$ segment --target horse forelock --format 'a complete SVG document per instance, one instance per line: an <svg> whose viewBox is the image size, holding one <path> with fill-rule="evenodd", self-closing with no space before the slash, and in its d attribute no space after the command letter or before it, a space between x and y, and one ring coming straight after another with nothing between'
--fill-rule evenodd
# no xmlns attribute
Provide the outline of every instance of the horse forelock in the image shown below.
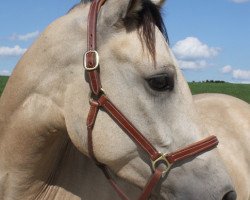
<svg viewBox="0 0 250 200"><path fill-rule="evenodd" d="M144 41L146 45L149 52L153 59L154 63L155 63L156 52L155 45L156 41L155 30L155 25L161 31L167 42L168 44L169 42L167 31L162 17L160 11L159 7L152 3L151 1L147 0L143 0L142 9L138 14L139 23L137 29L143 44Z"/></svg>

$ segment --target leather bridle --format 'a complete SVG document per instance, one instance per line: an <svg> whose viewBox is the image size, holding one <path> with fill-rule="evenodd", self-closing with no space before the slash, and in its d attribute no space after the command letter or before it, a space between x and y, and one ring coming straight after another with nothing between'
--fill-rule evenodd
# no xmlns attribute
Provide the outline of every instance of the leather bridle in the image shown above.
<svg viewBox="0 0 250 200"><path fill-rule="evenodd" d="M152 191L157 184L169 171L174 163L193 157L212 149L218 145L218 140L216 136L211 136L205 139L190 145L184 148L174 152L164 154L157 151L156 149L144 136L122 113L112 102L107 96L101 86L99 67L99 57L96 46L96 37L97 17L100 9L106 0L95 0L91 3L88 20L88 44L87 51L84 56L84 66L91 92L90 99L90 108L87 120L88 140L88 149L89 155L103 171L105 175L120 197L125 200L130 199L122 191L111 177L110 171L107 166L99 162L98 161L95 156L93 146L92 134L97 116L98 112L100 108L111 116L111 117L123 130L150 158L152 162L152 169L153 173L138 200L145 200L149 198Z"/></svg>

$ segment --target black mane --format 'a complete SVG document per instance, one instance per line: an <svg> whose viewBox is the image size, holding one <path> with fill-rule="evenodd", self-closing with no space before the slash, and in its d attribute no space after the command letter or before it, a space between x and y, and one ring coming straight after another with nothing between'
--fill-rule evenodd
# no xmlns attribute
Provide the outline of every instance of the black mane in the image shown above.
<svg viewBox="0 0 250 200"><path fill-rule="evenodd" d="M155 27L156 25L165 38L168 44L169 42L167 31L162 17L160 12L160 8L154 4L149 0L143 0L143 6L142 10L138 13L139 21L137 28L142 40L145 42L148 49L155 63L155 56L156 52L155 47L156 40L155 33Z"/></svg>

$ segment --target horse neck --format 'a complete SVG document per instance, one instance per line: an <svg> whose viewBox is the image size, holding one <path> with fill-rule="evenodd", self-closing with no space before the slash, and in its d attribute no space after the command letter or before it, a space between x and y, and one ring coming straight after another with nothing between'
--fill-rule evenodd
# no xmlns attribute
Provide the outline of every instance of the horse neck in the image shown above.
<svg viewBox="0 0 250 200"><path fill-rule="evenodd" d="M65 147L67 146L67 136L63 134L62 135L55 133L56 136L50 136L37 132L37 136L31 134L35 133L27 131L27 134L21 131L16 130L12 131L8 127L1 133L0 150L1 148L0 157L0 199L27 199L32 198L39 193L46 184L50 182L54 176L58 166L65 151ZM10 124L11 126L15 126L17 124Z"/></svg>
<svg viewBox="0 0 250 200"><path fill-rule="evenodd" d="M12 154L4 157L1 156L0 171L0 195L1 199L53 199L81 199L86 198L90 200L99 199L119 199L100 169L88 158L78 151L66 136L64 138L60 136L61 137L47 139L46 145L39 151L37 147L32 143L20 146L16 145ZM138 195L139 189L121 180L118 180L128 194L132 194L133 197ZM33 151L37 151L35 155L31 155L26 159L26 153L30 154ZM13 163L7 162L7 156L11 157L14 160ZM20 148L27 149L27 152L23 151L21 153ZM7 149L7 147L1 144L1 148ZM25 141L24 137L21 141ZM20 158L18 162L17 156ZM1 164L5 164L4 168ZM6 145L10 145L7 142Z"/></svg>
<svg viewBox="0 0 250 200"><path fill-rule="evenodd" d="M0 199L29 199L28 196L38 194L47 183L53 182L61 159L65 153L68 145L69 139L67 135L65 122L62 109L63 101L63 96L68 82L72 78L66 70L70 70L69 63L82 62L80 54L75 54L70 51L66 56L61 47L67 45L68 40L73 42L72 46L77 46L77 40L78 34L73 34L72 38L65 38L68 32L64 29L71 29L68 27L78 23L81 17L73 12L58 20L48 27L46 30L25 54L16 67L1 97L0 106ZM34 200L34 195L29 198ZM60 40L65 42L58 43ZM79 56L79 60L75 58Z"/></svg>

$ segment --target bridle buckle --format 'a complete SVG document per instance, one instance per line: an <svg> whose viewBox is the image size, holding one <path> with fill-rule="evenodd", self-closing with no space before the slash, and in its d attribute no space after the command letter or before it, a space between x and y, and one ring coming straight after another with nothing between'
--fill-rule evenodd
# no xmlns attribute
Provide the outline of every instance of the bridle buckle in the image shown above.
<svg viewBox="0 0 250 200"><path fill-rule="evenodd" d="M156 160L151 160L153 171L155 171L158 167L162 167L164 169L160 170L162 171L162 177L164 177L170 169L172 166L172 164L167 160L166 155L167 154L159 153L160 154L159 158L155 159ZM164 167L161 166L163 165Z"/></svg>
<svg viewBox="0 0 250 200"><path fill-rule="evenodd" d="M92 71L98 68L99 64L99 55L97 51L93 50L91 50L87 51L84 55L84 68L88 71ZM94 54L95 60L95 65L92 67L88 66L89 63L87 61L87 56L90 54L92 54L90 53Z"/></svg>

